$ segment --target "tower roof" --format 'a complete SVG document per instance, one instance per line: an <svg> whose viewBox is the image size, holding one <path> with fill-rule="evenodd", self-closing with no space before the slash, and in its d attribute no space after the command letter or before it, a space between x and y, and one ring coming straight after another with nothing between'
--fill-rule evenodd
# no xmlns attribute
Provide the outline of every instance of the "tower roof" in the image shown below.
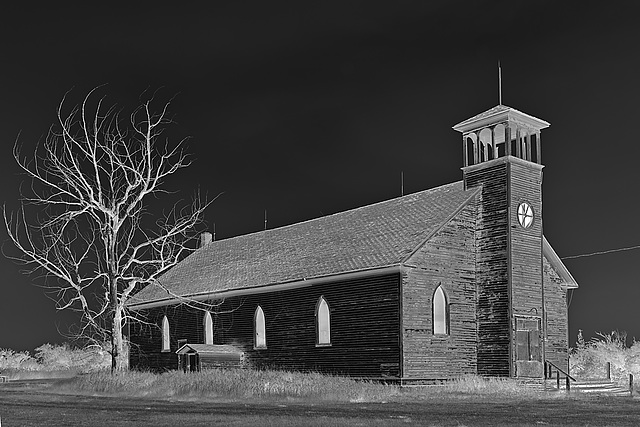
<svg viewBox="0 0 640 427"><path fill-rule="evenodd" d="M539 130L550 126L550 123L532 116L510 107L501 104L459 123L452 127L455 130L464 133L486 127L495 124L507 122L512 123L531 129Z"/></svg>

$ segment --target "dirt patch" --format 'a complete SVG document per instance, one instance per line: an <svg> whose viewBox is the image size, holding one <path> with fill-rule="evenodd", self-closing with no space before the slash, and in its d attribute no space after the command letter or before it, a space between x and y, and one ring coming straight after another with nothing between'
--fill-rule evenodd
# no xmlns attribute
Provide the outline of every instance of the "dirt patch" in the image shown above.
<svg viewBox="0 0 640 427"><path fill-rule="evenodd" d="M487 426L594 425L640 425L640 400L618 397L604 398L585 397L525 400L513 399L458 399L454 398L418 401L397 401L385 403L322 403L281 401L276 402L224 401L163 401L138 398L68 395L52 393L51 381L26 381L0 384L0 416L4 426L81 426L94 425L155 427L180 425L201 426L217 425L268 426L325 426L383 426L392 425Z"/></svg>

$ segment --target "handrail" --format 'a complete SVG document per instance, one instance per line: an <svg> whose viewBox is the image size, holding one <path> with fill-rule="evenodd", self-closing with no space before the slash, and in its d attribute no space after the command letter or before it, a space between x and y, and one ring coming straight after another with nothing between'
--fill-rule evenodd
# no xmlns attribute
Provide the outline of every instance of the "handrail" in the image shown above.
<svg viewBox="0 0 640 427"><path fill-rule="evenodd" d="M547 360L545 360L545 364L553 366L555 369L565 375L565 377L570 379L575 382L577 380L568 373L564 371L564 370L556 365L552 362ZM545 369L545 376L546 378L550 378L550 376L546 375L547 373L547 369Z"/></svg>

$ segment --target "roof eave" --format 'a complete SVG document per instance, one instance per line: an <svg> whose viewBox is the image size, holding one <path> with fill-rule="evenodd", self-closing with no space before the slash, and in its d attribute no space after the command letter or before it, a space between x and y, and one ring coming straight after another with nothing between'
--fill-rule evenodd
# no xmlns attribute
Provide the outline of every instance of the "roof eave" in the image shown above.
<svg viewBox="0 0 640 427"><path fill-rule="evenodd" d="M336 280L346 280L371 276L381 274L387 274L400 273L403 268L400 262L385 266L344 272L333 274L293 280L288 282L274 283L250 287L224 289L182 296L173 296L165 298L128 304L128 308L132 310L139 310L168 305L176 303L194 301L202 301L227 298L242 295L264 293L296 288L305 287Z"/></svg>
<svg viewBox="0 0 640 427"><path fill-rule="evenodd" d="M540 130L549 127L550 123L510 107L502 106L505 107L485 116L485 112L454 125L453 129L464 134L473 131L492 125L500 123L509 122L516 123L532 129Z"/></svg>
<svg viewBox="0 0 640 427"><path fill-rule="evenodd" d="M563 280L562 286L568 289L577 289L579 286L577 282L571 274L560 258L555 251L551 246L547 239L543 235L543 254Z"/></svg>

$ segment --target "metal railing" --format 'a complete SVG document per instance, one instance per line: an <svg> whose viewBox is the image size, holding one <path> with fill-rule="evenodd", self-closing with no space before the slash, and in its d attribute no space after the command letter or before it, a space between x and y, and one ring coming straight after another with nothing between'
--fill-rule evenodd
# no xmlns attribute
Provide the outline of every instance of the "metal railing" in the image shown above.
<svg viewBox="0 0 640 427"><path fill-rule="evenodd" d="M566 390L570 392L570 381L577 381L570 374L559 367L552 362L545 359L544 368L544 375L545 379L553 379L553 368L555 368L556 380L557 384L557 388L560 389L560 373L564 374L565 379L566 383Z"/></svg>

